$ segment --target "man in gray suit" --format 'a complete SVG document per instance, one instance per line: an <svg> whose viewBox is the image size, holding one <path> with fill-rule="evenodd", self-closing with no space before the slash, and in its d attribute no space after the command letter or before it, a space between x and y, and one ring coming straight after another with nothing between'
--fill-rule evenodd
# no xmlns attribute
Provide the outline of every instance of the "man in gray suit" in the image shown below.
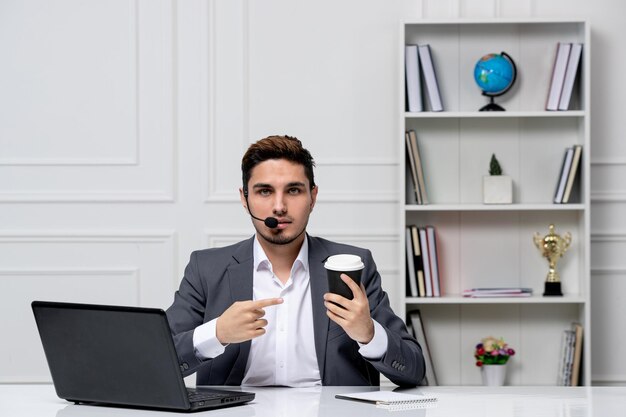
<svg viewBox="0 0 626 417"><path fill-rule="evenodd" d="M381 279L369 250L333 242L308 235L305 231L318 194L313 175L314 160L298 139L286 136L270 136L251 145L242 159L243 185L239 192L242 204L252 217L256 234L251 238L231 246L193 252L179 289L167 314L184 376L197 372L197 385L269 385L292 386L335 385L379 385L380 372L399 386L415 386L424 378L425 364L420 346L408 332L402 320L391 311L387 294L381 289ZM341 277L354 294L351 300L329 292L324 262L330 255L351 254L360 256L364 264L360 288L346 274Z"/></svg>

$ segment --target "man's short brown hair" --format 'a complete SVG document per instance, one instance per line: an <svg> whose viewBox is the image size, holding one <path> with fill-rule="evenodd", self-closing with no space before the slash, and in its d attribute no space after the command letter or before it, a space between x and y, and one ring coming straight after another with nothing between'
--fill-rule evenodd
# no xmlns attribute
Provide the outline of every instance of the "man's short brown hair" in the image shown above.
<svg viewBox="0 0 626 417"><path fill-rule="evenodd" d="M255 166L267 160L274 159L284 159L303 166L305 174L309 181L311 189L315 187L313 168L315 165L314 161L309 151L303 147L301 141L294 137L274 135L262 139L251 145L243 156L241 166L242 171L243 189L246 194L248 190L248 183L250 179L252 170Z"/></svg>

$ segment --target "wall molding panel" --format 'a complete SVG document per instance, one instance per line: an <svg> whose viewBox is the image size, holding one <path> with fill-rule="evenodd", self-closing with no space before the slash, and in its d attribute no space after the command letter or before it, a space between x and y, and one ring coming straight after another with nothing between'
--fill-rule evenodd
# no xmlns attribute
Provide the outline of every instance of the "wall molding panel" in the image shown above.
<svg viewBox="0 0 626 417"><path fill-rule="evenodd" d="M592 243L609 242L626 242L626 231L608 232L593 232L592 230L590 239Z"/></svg>
<svg viewBox="0 0 626 417"><path fill-rule="evenodd" d="M240 157L250 142L249 136L248 77L248 9L246 0L235 0L227 2L210 2L200 8L201 26L208 28L202 32L201 49L206 52L206 59L201 60L202 72L207 75L201 79L201 103L202 117L200 130L202 139L201 150L201 180L205 203L238 201L235 192L239 186L240 180L236 181L232 191L226 186L231 178L240 178Z"/></svg>
<svg viewBox="0 0 626 417"><path fill-rule="evenodd" d="M24 342L22 349L16 350L13 345L0 346L0 355L6 359L0 373L0 383L19 382L51 382L30 307L32 300L44 300L102 304L130 305L166 308L170 303L178 284L177 233L172 230L76 230L72 229L42 230L0 230L0 303L9 311L14 311L15 315L0 317L0 330ZM25 317L16 321L14 317Z"/></svg>
<svg viewBox="0 0 626 417"><path fill-rule="evenodd" d="M593 192L592 190L590 197L592 203L622 203L626 202L626 192Z"/></svg>
<svg viewBox="0 0 626 417"><path fill-rule="evenodd" d="M128 107L132 113L129 117L130 124L128 128L125 147L129 154L115 157L84 156L60 157L0 157L0 166L35 166L50 167L59 166L63 167L74 166L86 167L91 166L126 166L139 165L139 116L138 112L139 94L138 46L139 35L138 18L138 0L130 0L128 4L128 35L127 39L130 52L128 63L128 70L130 85L127 95L128 101ZM65 149L67 153L73 149ZM72 132L66 132L68 136ZM51 136L50 141L55 139ZM52 135L55 132L48 132ZM130 142L131 146L126 142Z"/></svg>
<svg viewBox="0 0 626 417"><path fill-rule="evenodd" d="M612 176L621 176L622 172L611 172L626 166L626 158L620 157L602 157L600 158L595 158L591 161L592 169L592 176L606 179L604 181L600 180L601 183L608 182ZM626 202L626 189L612 189L599 191L592 189L590 195L592 203L621 203Z"/></svg>
<svg viewBox="0 0 626 417"><path fill-rule="evenodd" d="M621 267L604 267L600 268L591 268L591 275L595 277L619 276L626 276L626 268Z"/></svg>
<svg viewBox="0 0 626 417"><path fill-rule="evenodd" d="M96 193L90 190L65 192L66 191L34 190L27 192L0 192L0 202L7 203L171 203L175 202L174 190L159 192L153 192L150 190L137 190L125 192L106 192Z"/></svg>
<svg viewBox="0 0 626 417"><path fill-rule="evenodd" d="M129 276L136 277L138 274L138 268L110 268L74 269L31 269L27 268L7 269L4 268L0 270L0 276L31 276L35 275L40 276L97 276L101 275L124 276Z"/></svg>
<svg viewBox="0 0 626 417"><path fill-rule="evenodd" d="M51 382L37 330L33 319L30 305L33 300L75 302L101 304L140 305L140 280L138 268L122 268L103 267L99 268L20 268L10 269L4 268L0 270L0 301L7 310L12 312L11 317L0 318L0 325L4 332L20 342L20 349L14 349L15 345L7 344L0 345L0 354L4 358L0 379L0 383L14 383ZM29 318L24 322L15 319L15 317Z"/></svg>
<svg viewBox="0 0 626 417"><path fill-rule="evenodd" d="M69 4L51 8L52 14L49 19L58 21L55 27L61 27L66 20L68 31L84 25L85 39L78 37L67 43L59 42L54 46L60 59L76 55L76 48L87 47L91 39L103 48L102 54L91 53L81 62L86 66L76 81L75 91L71 91L72 85L67 86L74 100L84 100L87 120L96 119L89 127L82 126L74 104L70 99L49 105L60 115L50 119L49 124L57 129L64 125L77 126L75 130L61 132L53 129L45 133L51 138L43 142L46 146L33 146L33 155L21 155L26 151L4 152L0 162L0 202L25 203L173 202L176 194L175 184L176 158L174 83L174 61L172 44L174 39L173 4L171 0L146 1L132 0L125 5L119 3L110 7L97 4L83 16L84 22L74 16L75 10L67 10ZM109 143L79 147L85 135L98 134L99 129L119 126L128 133L111 137ZM98 24L88 30L90 19L96 19L96 15L109 23L109 30L115 29L110 36L100 32L106 25ZM127 85L105 78L109 74L124 75ZM88 97L82 86L91 83L97 87ZM23 47L27 48L33 41L25 38ZM61 71L55 64L48 71ZM90 80L90 69L97 68ZM42 141L38 134L33 140ZM55 32L51 36L65 36ZM16 139L7 139L10 145ZM59 145L50 146L56 140ZM36 125L31 130L38 132ZM109 58L117 53L116 59Z"/></svg>
<svg viewBox="0 0 626 417"><path fill-rule="evenodd" d="M102 230L86 230L64 229L51 230L47 229L18 230L0 230L0 243L39 243L43 242L48 243L80 242L87 243L164 243L172 241L176 234L173 230L122 230L118 231Z"/></svg>
<svg viewBox="0 0 626 417"><path fill-rule="evenodd" d="M82 167L97 166L135 166L139 164L138 156L136 155L130 157L108 158L65 158L67 159L57 158L51 159L45 158L0 158L0 166L40 166L44 167L55 166L78 166Z"/></svg>
<svg viewBox="0 0 626 417"><path fill-rule="evenodd" d="M595 375L594 373L593 380L593 386L623 386L626 379L626 372L625 374L613 375Z"/></svg>
<svg viewBox="0 0 626 417"><path fill-rule="evenodd" d="M604 166L621 166L626 165L626 158L620 157L603 157L601 158L593 158L591 162L592 167L597 166L601 167Z"/></svg>
<svg viewBox="0 0 626 417"><path fill-rule="evenodd" d="M49 276L55 271L79 271L69 275L76 276L80 271L92 276L95 272L105 270L111 273L124 273L137 270L141 293L140 302L150 305L167 306L174 290L178 286L177 233L171 230L112 231L60 230L36 230L12 231L0 230L0 247L7 258L2 259L2 271L12 271L22 275L21 271L46 271ZM34 256L41 268L33 268L31 263ZM170 292L163 292L163 288L168 288Z"/></svg>

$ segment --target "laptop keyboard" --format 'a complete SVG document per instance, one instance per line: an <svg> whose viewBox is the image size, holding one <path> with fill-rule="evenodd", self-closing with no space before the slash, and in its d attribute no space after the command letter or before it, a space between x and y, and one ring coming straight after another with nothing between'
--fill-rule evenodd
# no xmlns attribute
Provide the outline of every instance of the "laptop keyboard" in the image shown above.
<svg viewBox="0 0 626 417"><path fill-rule="evenodd" d="M198 390L193 388L187 388L189 401L192 402L212 400L224 398L229 397L229 394L220 392L202 390Z"/></svg>

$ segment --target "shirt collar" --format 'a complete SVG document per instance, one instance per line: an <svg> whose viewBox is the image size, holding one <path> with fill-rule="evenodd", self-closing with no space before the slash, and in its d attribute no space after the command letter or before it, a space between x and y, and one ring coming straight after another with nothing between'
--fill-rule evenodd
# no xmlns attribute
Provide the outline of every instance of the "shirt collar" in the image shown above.
<svg viewBox="0 0 626 417"><path fill-rule="evenodd" d="M271 270L272 268L271 263L258 240L258 236L255 235L253 246L254 264L254 272L264 268ZM298 254L291 269L292 275L297 265L300 265L307 274L309 269L308 254L309 250L308 245L308 238L305 234L305 238Z"/></svg>

